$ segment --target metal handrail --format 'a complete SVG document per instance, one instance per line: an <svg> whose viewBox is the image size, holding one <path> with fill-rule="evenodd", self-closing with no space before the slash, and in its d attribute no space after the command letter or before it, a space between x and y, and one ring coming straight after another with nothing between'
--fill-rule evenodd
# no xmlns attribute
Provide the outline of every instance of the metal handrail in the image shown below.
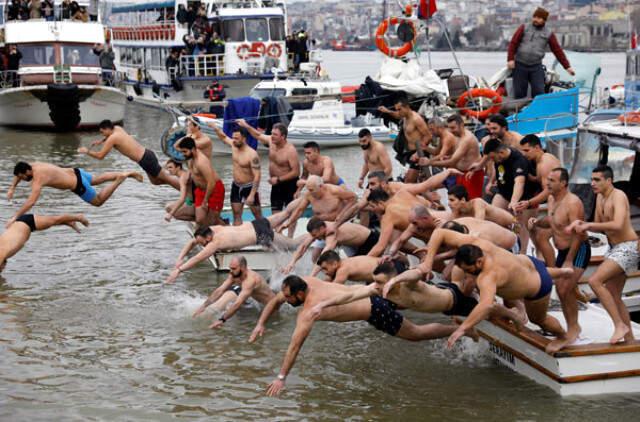
<svg viewBox="0 0 640 422"><path fill-rule="evenodd" d="M182 55L180 58L179 73L183 76L220 76L224 74L224 54L205 54L196 56L190 55ZM175 77L178 72L174 69L172 74L171 68L169 71L170 76Z"/></svg>

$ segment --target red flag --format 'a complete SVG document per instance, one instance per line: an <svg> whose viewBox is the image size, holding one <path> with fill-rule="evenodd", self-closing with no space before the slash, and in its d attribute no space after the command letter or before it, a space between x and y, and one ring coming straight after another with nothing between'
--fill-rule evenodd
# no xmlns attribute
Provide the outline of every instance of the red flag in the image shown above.
<svg viewBox="0 0 640 422"><path fill-rule="evenodd" d="M637 48L637 34L634 30L631 35L630 43L631 43L630 47L632 50L636 50Z"/></svg>
<svg viewBox="0 0 640 422"><path fill-rule="evenodd" d="M428 19L434 15L437 10L436 0L420 0L418 15L419 19Z"/></svg>

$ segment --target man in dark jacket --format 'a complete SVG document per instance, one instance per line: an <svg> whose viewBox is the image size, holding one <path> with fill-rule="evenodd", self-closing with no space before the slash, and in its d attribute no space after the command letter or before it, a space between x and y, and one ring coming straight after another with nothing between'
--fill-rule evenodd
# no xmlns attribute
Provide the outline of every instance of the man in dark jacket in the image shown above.
<svg viewBox="0 0 640 422"><path fill-rule="evenodd" d="M545 73L542 63L545 55L547 45L569 74L576 75L564 53L554 33L546 27L546 22L550 12L540 7L534 11L532 22L528 24L523 24L515 31L508 48L508 67L513 70L514 98L523 98L527 96L528 85L531 84L531 98L544 93Z"/></svg>

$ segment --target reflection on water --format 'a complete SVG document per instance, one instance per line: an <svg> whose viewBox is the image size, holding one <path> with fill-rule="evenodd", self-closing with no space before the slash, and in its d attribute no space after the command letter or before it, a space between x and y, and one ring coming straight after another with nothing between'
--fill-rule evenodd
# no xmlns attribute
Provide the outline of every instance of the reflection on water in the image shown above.
<svg viewBox="0 0 640 422"><path fill-rule="evenodd" d="M182 223L164 223L163 205L177 195L172 189L128 180L102 208L90 207L71 193L45 190L36 209L37 213L85 212L92 223L81 235L61 226L33 236L23 251L11 259L0 285L0 420L173 420L176 416L193 419L360 420L490 420L576 420L617 416L631 418L640 404L640 396L611 396L562 400L549 390L494 364L486 346L466 340L454 351L445 350L443 341L415 344L394 339L370 328L366 323L319 323L306 343L288 382L288 391L279 399L264 398L266 386L278 372L295 323L295 311L288 306L273 318L263 339L254 344L246 343L259 314L258 306L245 307L220 330L208 330L211 317L191 320L192 312L222 279L203 264L181 277L175 286L160 285L188 236ZM6 192L16 160L45 161L64 166L82 166L95 173L136 168L134 164L115 153L100 161L75 154L76 148L98 138L97 132L66 135L0 129L0 191ZM159 152L158 138L172 118L157 110L131 105L127 111L126 128L147 146ZM360 163L360 148L330 151L340 174L354 187L358 176L353 163ZM0 217L4 222L28 195L23 186L16 194L14 205L0 199ZM215 165L229 187L231 165L228 158L215 158ZM447 321L444 317L405 313L416 322ZM275 288L283 277L275 271L269 275ZM269 188L263 183L261 195L268 195ZM281 265L288 261L284 256L277 259Z"/></svg>

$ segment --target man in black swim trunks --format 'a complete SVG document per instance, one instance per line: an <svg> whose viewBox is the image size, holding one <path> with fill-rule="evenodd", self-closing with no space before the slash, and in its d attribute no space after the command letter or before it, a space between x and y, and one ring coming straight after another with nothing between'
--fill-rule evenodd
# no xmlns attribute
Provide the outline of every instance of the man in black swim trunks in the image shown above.
<svg viewBox="0 0 640 422"><path fill-rule="evenodd" d="M15 223L9 226L0 236L0 273L4 269L9 258L13 256L20 251L29 239L33 231L43 231L53 226L62 225L66 225L79 232L77 225L78 222L85 226L89 226L89 222L82 214L78 215L72 215L66 214L58 216L47 216L28 214L24 214L16 218Z"/></svg>
<svg viewBox="0 0 640 422"><path fill-rule="evenodd" d="M269 386L267 394L271 396L278 395L285 385L286 378L294 364L300 349L313 327L314 322L319 320L341 322L366 321L377 329L390 335L411 341L419 341L445 337L455 330L456 326L437 323L421 325L416 325L395 310L395 305L379 296L358 300L348 304L328 308L321 311L319 315L312 315L312 310L317 304L334 296L343 294L359 287L325 282L313 277L306 277L302 278L291 274L284 279L281 292L266 306L254 331L252 338L264 332L264 326L271 313L286 301L293 306L303 306L297 317L296 327L278 376Z"/></svg>

